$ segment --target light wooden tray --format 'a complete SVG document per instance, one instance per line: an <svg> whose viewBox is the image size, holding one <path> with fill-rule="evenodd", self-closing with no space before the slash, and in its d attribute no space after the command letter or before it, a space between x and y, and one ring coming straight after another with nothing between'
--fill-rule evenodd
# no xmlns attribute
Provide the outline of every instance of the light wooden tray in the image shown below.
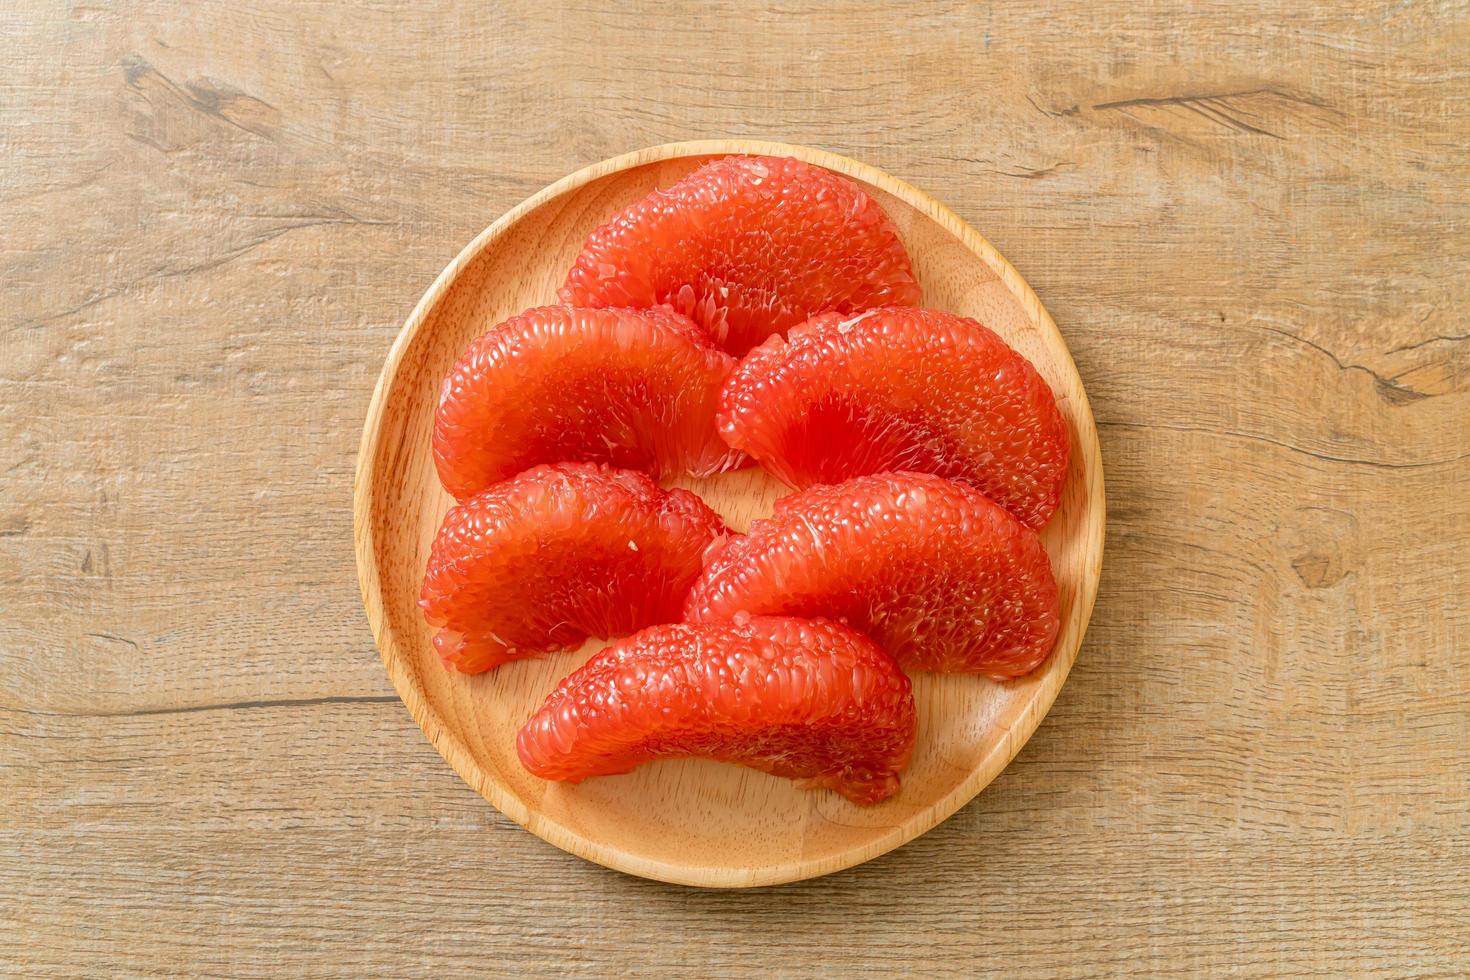
<svg viewBox="0 0 1470 980"><path fill-rule="evenodd" d="M1032 734L1053 702L1075 658L1097 591L1104 535L1104 489L1096 431L1083 386L1057 328L1027 283L987 241L929 196L879 170L821 150L750 140L720 140L651 147L588 167L542 190L495 222L460 253L421 299L390 351L368 412L353 491L358 574L372 630L393 683L417 723L456 772L506 815L559 848L627 873L691 885L733 887L778 883L821 875L866 861L927 831L971 799L1000 772ZM499 321L530 306L550 303L585 236L614 212L654 188L666 186L711 157L732 153L791 155L861 182L893 218L913 260L928 305L980 319L1032 361L1052 387L1070 427L1074 455L1060 510L1043 534L1060 585L1062 626L1055 653L1035 674L1003 685L971 676L915 675L919 728L917 748L898 795L878 806L858 807L829 792L802 792L790 782L731 765L696 760L656 762L626 776L595 778L577 786L544 782L523 772L514 751L514 733L556 683L599 647L508 665L478 678L451 674L440 666L416 603L430 543L451 500L438 485L429 445L432 415L443 376L471 339ZM759 471L686 482L739 530L787 490Z"/></svg>

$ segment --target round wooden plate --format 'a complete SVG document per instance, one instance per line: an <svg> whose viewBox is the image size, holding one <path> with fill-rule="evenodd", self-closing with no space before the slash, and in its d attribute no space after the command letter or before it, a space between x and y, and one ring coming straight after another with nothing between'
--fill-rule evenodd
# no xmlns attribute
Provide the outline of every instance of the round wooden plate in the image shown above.
<svg viewBox="0 0 1470 980"><path fill-rule="evenodd" d="M368 617L390 677L411 714L443 757L470 785L505 814L557 847L626 873L690 885L732 887L779 883L821 875L866 861L927 831L971 799L1004 768L1044 718L1074 661L1098 588L1104 533L1104 492L1096 430L1080 378L1056 326L1021 276L987 241L929 196L877 169L821 150L750 140L718 140L651 147L588 167L542 190L497 221L460 252L419 302L390 351L368 412L353 490L357 564ZM602 644L468 678L441 668L416 603L430 543L451 500L438 484L430 452L431 419L442 379L469 341L495 323L528 307L549 303L588 233L618 209L657 187L665 187L709 158L730 153L790 155L858 180L896 222L930 306L978 318L1030 359L1050 384L1072 431L1073 458L1060 510L1043 534L1060 585L1062 625L1054 655L1032 676L1002 684L970 676L915 675L919 728L916 751L899 793L879 806L859 807L830 792L806 792L787 781L731 765L696 760L655 762L625 776L595 778L576 786L540 781L520 768L513 734L558 682ZM741 531L787 490L759 471L686 482Z"/></svg>

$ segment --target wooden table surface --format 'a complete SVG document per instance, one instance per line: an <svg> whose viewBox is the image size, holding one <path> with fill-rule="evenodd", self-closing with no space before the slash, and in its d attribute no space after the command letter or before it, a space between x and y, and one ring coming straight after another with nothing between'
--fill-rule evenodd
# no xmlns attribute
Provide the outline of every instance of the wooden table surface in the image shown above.
<svg viewBox="0 0 1470 980"><path fill-rule="evenodd" d="M744 4L270 2L23 3L0 10L0 614L0 974L32 976L179 973L251 976L456 974L731 975L1225 973L1455 974L1470 969L1470 74L1470 10L1462 3L871 3L840 10L794 0L757 14ZM824 146L884 168L944 200L994 242L1034 285L1072 346L1101 427L1111 517L1101 593L1077 666L1048 719L1006 773L968 807L920 840L857 869L779 889L706 893L624 877L563 854L501 817L443 764L392 691L365 624L354 574L349 490L362 417L388 345L421 292L470 237L525 196L582 165L647 144L730 134Z"/></svg>

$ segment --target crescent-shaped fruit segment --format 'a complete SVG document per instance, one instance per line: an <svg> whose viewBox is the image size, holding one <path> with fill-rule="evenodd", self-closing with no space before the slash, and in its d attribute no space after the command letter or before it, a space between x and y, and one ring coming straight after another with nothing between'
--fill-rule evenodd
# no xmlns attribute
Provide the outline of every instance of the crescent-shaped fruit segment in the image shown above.
<svg viewBox="0 0 1470 980"><path fill-rule="evenodd" d="M882 308L851 315L823 314L791 330L786 340L775 336L752 350L724 385L718 426L727 443L748 453L787 484L802 487L883 471L907 470L931 473L972 484L1031 528L1042 528L1059 506L1070 454L1067 428L1052 392L1033 366L989 329L975 320L932 309Z"/></svg>
<svg viewBox="0 0 1470 980"><path fill-rule="evenodd" d="M517 735L517 752L528 771L544 778L575 782L591 776L623 773L657 758L703 757L745 765L774 775L801 780L809 788L829 788L858 803L875 803L893 794L914 746L916 718L910 683L891 658L869 639L833 622L775 617L741 617L730 623L655 626L604 649L562 683Z"/></svg>
<svg viewBox="0 0 1470 980"><path fill-rule="evenodd" d="M588 637L609 638L625 635L649 625L677 620L687 589L700 570L702 552L725 530L722 520L696 496L681 489L663 491L645 474L593 464L571 463L536 467L488 489L450 509L433 543L419 603L429 624L438 630L433 642L447 668L475 674L513 660L577 646Z"/></svg>
<svg viewBox="0 0 1470 980"><path fill-rule="evenodd" d="M533 465L570 461L595 462L644 471L662 479L685 473L703 477L738 465L743 456L722 442L713 423L720 388L735 360L714 346L691 320L667 310L629 310L541 307L513 316L474 341L447 375L435 415L432 445L439 476L446 489L460 501Z"/></svg>
<svg viewBox="0 0 1470 980"><path fill-rule="evenodd" d="M743 613L830 618L870 635L905 667L927 671L980 673L1001 680L1027 674L1043 662L1053 647L1059 628L1058 590L1040 537L971 486L927 474L885 473L855 478L839 485L818 485L777 501L773 517L754 522L746 536L735 536L706 556L706 569L689 594L685 619L694 622L722 621Z"/></svg>
<svg viewBox="0 0 1470 980"><path fill-rule="evenodd" d="M880 305L917 305L921 295L908 255L885 211L854 181L820 167L785 157L730 156L705 165L674 184L636 201L590 235L559 293L562 302L577 306L642 308L666 304L697 321L720 346L738 356L765 338L825 311L848 313Z"/></svg>

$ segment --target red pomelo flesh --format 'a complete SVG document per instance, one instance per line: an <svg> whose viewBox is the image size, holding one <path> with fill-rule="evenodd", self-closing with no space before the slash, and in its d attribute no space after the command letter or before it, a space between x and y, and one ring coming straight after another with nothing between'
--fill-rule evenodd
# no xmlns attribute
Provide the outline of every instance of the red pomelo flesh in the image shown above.
<svg viewBox="0 0 1470 980"><path fill-rule="evenodd" d="M853 180L793 158L734 156L708 163L666 189L656 190L592 232L560 291L561 301L574 306L646 308L665 304L697 321L721 347L739 356L764 339L825 311L851 312L881 305L917 305L921 295L907 254L889 217Z"/></svg>
<svg viewBox="0 0 1470 980"><path fill-rule="evenodd" d="M932 309L882 308L851 315L825 314L792 329L785 340L774 336L750 352L728 379L722 391L719 424L722 436L790 486L803 487L883 471L921 471L967 482L1007 509L1029 527L1042 528L1059 506L1070 454L1067 428L1052 392L1033 366L989 329L975 320Z"/></svg>
<svg viewBox="0 0 1470 980"><path fill-rule="evenodd" d="M596 462L645 471L662 480L683 473L703 477L738 465L743 457L720 440L713 421L720 387L735 361L714 346L691 320L667 310L630 310L541 307L506 320L473 342L447 375L435 416L432 447L441 483L461 501L534 465L568 461Z"/></svg>
<svg viewBox="0 0 1470 980"><path fill-rule="evenodd" d="M995 679L1015 678L1036 669L1050 653L1059 629L1058 592L1048 558L1037 534L969 485L926 474L886 472L804 490L777 501L773 517L755 522L746 536L733 536L707 554L705 570L690 591L684 614L689 622L724 621L742 613L830 618L870 635L905 667L925 671L980 673Z"/></svg>
<svg viewBox="0 0 1470 980"><path fill-rule="evenodd" d="M649 625L678 619L682 600L700 568L702 552L725 530L722 520L696 496L682 489L663 491L645 474L593 464L570 463L536 467L486 490L450 510L433 544L419 603L428 622L439 631L433 642L447 668L475 674L509 661L574 647L590 636L604 638L622 636Z"/></svg>
<svg viewBox="0 0 1470 980"><path fill-rule="evenodd" d="M527 771L543 778L576 782L591 776L624 773L655 759L703 757L744 765L779 776L802 780L808 788L829 788L858 803L874 803L894 793L915 741L916 714L910 684L893 660L869 639L833 622L772 617L741 617L730 623L654 626L605 649L563 681L517 735L517 751Z"/></svg>

